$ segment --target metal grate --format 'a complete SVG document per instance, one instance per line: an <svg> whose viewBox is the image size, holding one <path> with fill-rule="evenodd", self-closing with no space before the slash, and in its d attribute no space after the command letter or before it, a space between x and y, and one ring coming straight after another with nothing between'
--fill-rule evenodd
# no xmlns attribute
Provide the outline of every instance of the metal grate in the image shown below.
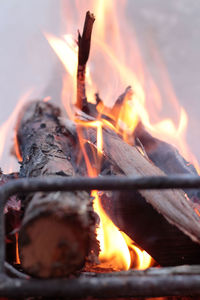
<svg viewBox="0 0 200 300"><path fill-rule="evenodd" d="M20 179L11 181L0 187L0 297L34 297L41 296L51 298L60 298L64 297L71 298L85 298L89 296L97 298L141 297L153 297L179 295L185 296L190 295L195 296L200 295L200 266L185 266L169 268L151 269L144 271L127 271L109 274L99 274L89 273L81 274L78 278L64 279L51 279L45 280L39 279L25 278L26 276L16 270L16 275L20 278L12 278L5 274L5 250L4 207L8 198L12 195L20 192L27 193L41 191L55 191L94 190L123 190L146 189L188 188L200 188L200 177L194 176L183 175L181 176L159 177L119 177L79 178L70 177L57 179L49 178L32 178ZM15 273L15 268L11 272Z"/></svg>

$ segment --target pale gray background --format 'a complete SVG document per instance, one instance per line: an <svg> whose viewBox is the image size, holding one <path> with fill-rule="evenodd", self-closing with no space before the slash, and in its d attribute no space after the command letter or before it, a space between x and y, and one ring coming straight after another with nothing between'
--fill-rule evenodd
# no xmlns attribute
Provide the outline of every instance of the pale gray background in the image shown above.
<svg viewBox="0 0 200 300"><path fill-rule="evenodd" d="M63 19L60 0L0 0L0 97L1 101L0 124L2 124L13 110L19 98L31 88L35 88L32 97L37 97L51 95L56 98L57 90L60 86L60 78L58 60L42 34L43 30L55 34L64 33L64 24L68 21ZM134 26L145 61L147 65L159 85L159 77L155 63L149 46L152 41L156 45L169 73L174 89L179 100L189 114L189 132L187 139L193 150L200 160L199 145L200 136L199 123L199 107L200 87L199 83L200 67L200 1L194 0L129 0L127 13L130 21ZM55 90L52 84L55 83Z"/></svg>

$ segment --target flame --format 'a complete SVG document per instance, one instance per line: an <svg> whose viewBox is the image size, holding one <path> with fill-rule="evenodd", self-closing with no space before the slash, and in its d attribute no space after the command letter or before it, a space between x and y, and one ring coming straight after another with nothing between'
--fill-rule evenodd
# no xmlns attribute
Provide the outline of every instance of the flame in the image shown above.
<svg viewBox="0 0 200 300"><path fill-rule="evenodd" d="M67 73L63 79L62 102L70 118L74 120L74 107L73 105L76 101L76 78L77 66L78 48L77 44L73 38L71 34L64 35L61 39L56 37L49 33L45 33L45 36L51 46L64 66ZM87 67L86 70L87 94L88 99L90 102L94 102L94 95L96 92L96 88L92 80L89 67Z"/></svg>
<svg viewBox="0 0 200 300"><path fill-rule="evenodd" d="M134 244L132 240L123 232L122 234L129 248L133 250L137 257L136 263L136 267L138 270L142 270L146 269L152 265L153 263L153 261L150 255L144 250L142 250Z"/></svg>
<svg viewBox="0 0 200 300"><path fill-rule="evenodd" d="M20 264L21 262L20 263L19 253L18 240L18 236L19 236L18 232L15 233L16 245L16 264Z"/></svg>
<svg viewBox="0 0 200 300"><path fill-rule="evenodd" d="M100 217L100 223L97 229L97 237L100 243L100 253L99 258L101 262L101 266L115 270L128 270L131 266L132 262L130 252L131 248L135 253L138 261L137 268L142 269L148 268L152 261L151 257L144 251L141 250L135 246L133 246L133 241L116 227L111 220L107 215L102 207L100 199L97 190L92 190L91 195L93 198L93 207L95 211ZM85 126L87 128L91 127L96 128L97 134L97 151L98 163L96 164L96 168L92 165L88 156L85 150L84 143L85 141L82 135L81 127L77 126L77 132L78 134L82 152L84 156L89 176L92 177L97 176L100 169L99 163L103 152L103 144L102 127L108 122L103 122L99 120L95 121L87 122L77 120L77 125Z"/></svg>
<svg viewBox="0 0 200 300"><path fill-rule="evenodd" d="M137 125L141 121L147 130L154 136L174 145L187 160L198 166L198 164L192 156L185 140L188 120L185 110L179 105L171 87L164 67L155 50L154 55L159 63L164 80L171 110L175 116L167 115L162 119L160 115L165 109L163 98L152 78L144 66L134 33L127 24L127 19L125 15L126 0L116 2L112 0L87 1L87 8L83 1L77 0L73 3L69 1L63 1L63 10L74 12L73 8L77 7L78 11L84 12L88 10L94 11L96 16L90 59L86 71L86 88L88 101L95 103L94 95L99 89L102 93L100 96L103 101L98 104L97 108L99 115L95 121L85 122L78 120L75 115L74 104L76 100L76 78L78 55L78 46L70 34L58 37L45 33L46 38L65 68L66 73L63 79L62 101L69 117L77 123L77 131L81 148L90 178L98 175L100 170L103 148L102 127L108 126L120 134L126 142L130 142L131 137ZM101 247L100 258L101 263L116 269L129 269L133 264L131 252L137 258L134 263L138 269L148 268L152 263L152 259L145 251L138 248L131 239L117 228L103 210L98 192L92 191L92 195L94 199L94 208L100 217L100 223L97 232ZM87 154L85 146L88 141L83 137L82 126L97 128L97 152L93 164ZM113 106L118 96L125 87L131 85L132 89L127 90L120 104ZM68 27L72 24L72 19L77 17L68 14ZM112 123L102 118L101 115L106 115L111 119ZM78 27L81 28L82 18ZM93 50L96 55L91 55ZM79 24L75 19L74 23ZM72 25L70 30L74 29Z"/></svg>
<svg viewBox="0 0 200 300"><path fill-rule="evenodd" d="M97 191L94 190L90 193L93 198L93 205L95 212L99 215L100 219L100 223L97 229L97 237L100 243L101 251L99 257L102 266L111 268L114 270L128 270L131 264L131 259L127 244L126 244L125 240L117 227L113 223L110 219L106 214L102 207ZM97 132L97 154L98 158L101 158L103 147L102 126L102 122L97 120L98 121L84 122L77 119L77 124L83 126L96 128ZM81 149L84 156L87 168L88 174L91 177L97 176L99 171L99 160L96 168L93 167L85 150L84 144L84 140L82 136L81 128L78 125L77 131L79 138Z"/></svg>
<svg viewBox="0 0 200 300"><path fill-rule="evenodd" d="M51 96L47 96L43 98L44 103L45 102L48 102L52 99Z"/></svg>
<svg viewBox="0 0 200 300"><path fill-rule="evenodd" d="M129 270L131 263L131 259L129 250L125 240L123 236L117 227L113 223L110 219L106 214L103 209L100 202L97 191L93 190L91 194L94 198L94 206L93 204L94 209L100 217L100 222L99 226L97 230L97 234L100 245L101 251L99 256L102 266L110 267L115 270Z"/></svg>
<svg viewBox="0 0 200 300"><path fill-rule="evenodd" d="M32 89L24 94L18 102L14 110L7 120L0 126L0 139L1 143L0 144L0 154L1 164L2 168L5 173L9 173L11 169L13 172L13 166L15 162L12 157L11 157L5 161L2 159L4 154L8 151L9 151L6 145L8 145L9 139L9 133L11 128L14 128L16 122L16 118L23 105L27 100L30 96L32 92ZM22 160L17 142L16 136L16 132L15 131L14 138L14 145L15 151L14 151L19 161L23 161Z"/></svg>

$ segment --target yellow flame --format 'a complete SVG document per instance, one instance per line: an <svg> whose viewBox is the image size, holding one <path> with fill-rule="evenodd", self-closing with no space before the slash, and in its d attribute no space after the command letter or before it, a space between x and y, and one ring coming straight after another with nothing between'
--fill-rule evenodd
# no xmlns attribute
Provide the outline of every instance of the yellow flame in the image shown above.
<svg viewBox="0 0 200 300"><path fill-rule="evenodd" d="M122 0L116 4L114 0L104 0L94 1L88 0L87 5L96 13L96 21L94 27L94 33L92 41L92 47L95 53L90 59L86 73L87 95L89 102L94 102L94 94L97 90L95 83L101 92L101 97L104 103L100 102L97 108L99 113L98 119L93 122L83 122L75 120L79 126L77 130L82 151L86 163L89 177L98 176L103 149L102 130L103 126L108 126L122 135L124 139L128 142L130 137L133 133L139 121L141 121L145 127L152 135L176 146L185 158L192 161L191 154L185 140L186 131L188 119L185 110L178 103L163 71L162 76L165 80L170 102L176 113L177 118L174 121L171 117L160 118L159 114L162 108L162 97L153 80L148 73L148 86L146 83L146 78L147 70L145 70L133 32L126 26L125 7L126 1ZM100 258L102 262L112 261L113 257L118 258L121 254L118 253L119 245L124 244L124 238L127 245L122 252L124 252L125 262L121 257L120 264L116 261L114 264L116 268L129 268L131 264L131 260L129 250L134 251L138 261L137 268L142 269L148 267L151 263L151 258L145 251L141 250L128 239L123 236L105 213L100 202L97 191L93 191L92 194L94 198L94 207L100 217L101 221L98 231L98 236L100 240L102 250L100 254ZM50 44L65 67L66 73L63 83L62 98L63 102L68 114L71 118L75 119L74 115L73 104L76 100L77 45L71 35L66 35L60 38L58 38L49 34L45 34ZM86 141L83 136L81 126L92 127L96 128L97 132L97 156L94 161L98 161L95 167L91 165L90 159L86 152L85 145ZM117 109L113 111L112 107L117 97L125 87L130 85L133 89L132 92L127 94L121 106ZM82 11L87 10L83 1L77 0L76 7ZM110 242L115 233L117 242L114 253L110 248L110 244L114 244L114 241ZM112 120L112 124L105 120L100 119L101 114L109 116ZM73 9L71 2L67 1L67 8ZM126 35L122 30L124 26ZM119 23L124 25L119 27Z"/></svg>
<svg viewBox="0 0 200 300"><path fill-rule="evenodd" d="M146 269L151 266L152 262L153 262L151 257L146 251L142 250L135 245L134 244L132 240L123 232L122 234L130 250L131 248L135 253L137 257L136 267L138 270L142 270Z"/></svg>
<svg viewBox="0 0 200 300"><path fill-rule="evenodd" d="M100 219L100 223L97 229L97 239L99 240L100 244L101 251L99 257L101 263L104 267L111 268L114 270L128 270L131 264L131 260L130 253L122 234L106 214L102 207L97 190L92 190L91 194L94 199L93 201L93 205L95 212L99 215ZM97 121L85 122L77 120L77 124L83 126L96 128L97 132L97 148L98 161L99 163L102 155L103 147L102 126L102 122L98 120ZM87 164L88 175L92 177L97 176L100 168L99 164L96 170L91 164L87 154L84 147L84 140L79 126L78 125L77 130L82 151L85 158L86 166Z"/></svg>
<svg viewBox="0 0 200 300"><path fill-rule="evenodd" d="M128 270L131 264L131 260L130 253L124 238L118 228L117 228L106 214L103 209L100 202L97 191L93 190L92 195L94 198L94 206L93 204L94 209L100 217L100 222L99 227L97 230L97 235L100 242L100 246L101 250L99 257L102 264L113 269L118 270Z"/></svg>
<svg viewBox="0 0 200 300"><path fill-rule="evenodd" d="M69 117L72 119L74 118L74 109L73 105L76 101L76 78L78 59L78 48L77 44L73 38L72 35L68 34L64 35L62 38L58 38L52 34L46 33L44 35L62 63L66 71L69 76L65 76L63 81L62 100L64 107L65 107ZM94 102L94 96L96 92L96 88L93 82L90 73L90 69L88 65L86 68L86 77L87 97L89 102Z"/></svg>
<svg viewBox="0 0 200 300"><path fill-rule="evenodd" d="M19 247L18 240L18 235L19 237L18 231L16 234L15 232L16 244L16 264L20 264L21 262L20 263L19 253L19 249L18 245Z"/></svg>

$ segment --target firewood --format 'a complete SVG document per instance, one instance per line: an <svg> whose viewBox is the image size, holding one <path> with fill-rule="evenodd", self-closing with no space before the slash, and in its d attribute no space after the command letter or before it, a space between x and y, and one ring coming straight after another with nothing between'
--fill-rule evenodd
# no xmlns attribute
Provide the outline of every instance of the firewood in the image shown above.
<svg viewBox="0 0 200 300"><path fill-rule="evenodd" d="M133 134L134 138L137 144L137 138L141 142L143 147L146 153L151 161L168 175L175 174L184 174L199 175L193 164L189 163L180 153L174 146L168 143L156 138L149 133L145 128L141 121L139 122ZM200 203L200 190L189 189L191 190L186 189L185 191L189 197L192 201Z"/></svg>
<svg viewBox="0 0 200 300"><path fill-rule="evenodd" d="M81 268L85 263L87 258L98 255L98 245L95 232L96 216L92 208L92 200L87 192L77 192L36 193L35 195L28 195L23 202L25 213L19 235L19 248L21 264L24 270L29 274L39 277L60 277L65 276ZM23 159L20 171L21 177L54 176L74 176L77 170L75 158L74 154L76 143L73 136L62 127L58 119L60 115L60 110L52 105L41 101L37 101L28 104L22 111L19 117L17 128L17 138L21 155Z"/></svg>
<svg viewBox="0 0 200 300"><path fill-rule="evenodd" d="M149 133L145 128L140 120L129 140L129 144L133 145L137 145L142 148L145 152L150 160L166 174L168 175L175 174L188 174L199 175L193 164L187 161L174 146L168 143L156 138ZM96 98L96 104L87 103L87 112L90 116L95 117L98 115L98 110L102 112L101 117L110 121L114 126L118 119L120 111L123 105L124 101L132 97L133 91L129 85L125 90L117 99L114 104L112 108L105 107L101 99L97 93ZM191 200L194 202L200 203L200 191L192 189L188 190L186 189L185 191Z"/></svg>
<svg viewBox="0 0 200 300"><path fill-rule="evenodd" d="M130 139L130 144L135 145L139 144L143 148L149 159L167 175L176 174L188 174L199 175L193 164L187 161L180 153L176 147L168 143L156 138L149 133L145 128L141 121L139 121ZM115 122L118 118L120 110L125 100L132 96L133 92L132 88L129 85L122 94L118 98L112 108L103 108L107 111L107 115L111 116L110 121ZM190 199L194 202L200 203L200 190L185 190Z"/></svg>
<svg viewBox="0 0 200 300"><path fill-rule="evenodd" d="M142 190L133 192L109 193L104 195L102 199L103 207L112 220L119 228L127 234L140 246L145 250L161 265L166 266L185 264L193 264L200 263L200 219L193 209L191 203L182 190ZM142 155L135 146L133 147L124 142L119 136L109 129L103 129L103 151L108 160L126 175L143 176L165 176L164 172L157 167L147 158ZM96 145L96 132L94 128L88 128L85 136L92 144Z"/></svg>
<svg viewBox="0 0 200 300"><path fill-rule="evenodd" d="M84 109L84 105L87 104L86 92L85 87L85 80L86 64L88 60L90 51L90 46L92 30L95 19L94 15L88 11L86 14L82 37L79 31L78 34L78 46L79 50L78 51L78 59L77 80L77 99L76 106L80 109Z"/></svg>

